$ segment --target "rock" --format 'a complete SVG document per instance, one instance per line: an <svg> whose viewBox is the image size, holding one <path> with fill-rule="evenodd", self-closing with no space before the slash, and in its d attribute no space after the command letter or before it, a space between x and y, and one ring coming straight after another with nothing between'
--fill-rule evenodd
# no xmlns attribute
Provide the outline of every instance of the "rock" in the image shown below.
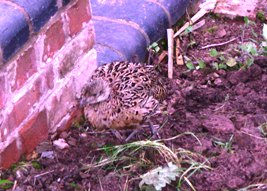
<svg viewBox="0 0 267 191"><path fill-rule="evenodd" d="M54 159L55 158L55 154L54 151L44 151L46 152L42 152L41 157L42 158Z"/></svg>
<svg viewBox="0 0 267 191"><path fill-rule="evenodd" d="M64 139L60 138L60 139L53 141L53 145L58 148L61 149L69 148L69 146Z"/></svg>

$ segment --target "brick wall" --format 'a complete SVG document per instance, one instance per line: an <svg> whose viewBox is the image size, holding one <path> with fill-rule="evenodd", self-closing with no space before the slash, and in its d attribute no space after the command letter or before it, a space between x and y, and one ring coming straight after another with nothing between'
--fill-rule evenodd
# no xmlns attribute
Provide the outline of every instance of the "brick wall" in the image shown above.
<svg viewBox="0 0 267 191"><path fill-rule="evenodd" d="M50 2L45 13L50 13L47 17L34 18L37 14L33 14L31 9L24 5L17 4L9 1L0 1L0 8L9 9L12 11L16 10L16 14L20 13L26 18L22 18L23 30L14 30L14 34L8 42L0 38L0 167L7 168L13 163L19 160L22 154L26 154L32 151L37 144L48 138L49 133L53 133L57 131L61 131L69 127L73 118L79 116L79 110L76 106L76 97L79 93L81 88L91 75L96 67L96 52L92 47L94 43L94 32L91 20L91 14L89 0L62 0L54 1L52 0L42 1L46 3ZM27 39L23 41L15 41L21 37ZM39 18L46 18L38 23ZM30 31L25 30L25 26Z"/></svg>

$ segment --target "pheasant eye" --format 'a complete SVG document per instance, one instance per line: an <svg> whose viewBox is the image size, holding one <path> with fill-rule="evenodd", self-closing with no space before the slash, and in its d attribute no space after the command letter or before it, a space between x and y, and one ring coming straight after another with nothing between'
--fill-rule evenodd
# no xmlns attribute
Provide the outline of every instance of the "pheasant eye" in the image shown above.
<svg viewBox="0 0 267 191"><path fill-rule="evenodd" d="M136 106L136 102L134 102L130 105L135 106Z"/></svg>

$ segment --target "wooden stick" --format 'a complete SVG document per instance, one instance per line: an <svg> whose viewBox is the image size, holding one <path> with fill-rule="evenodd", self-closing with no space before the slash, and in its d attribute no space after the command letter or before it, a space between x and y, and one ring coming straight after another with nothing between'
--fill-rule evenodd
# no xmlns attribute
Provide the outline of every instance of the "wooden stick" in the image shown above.
<svg viewBox="0 0 267 191"><path fill-rule="evenodd" d="M180 40L181 39L177 38L175 40L176 44L175 42L175 50L176 64L179 65L184 65L184 62L183 57L180 50L181 50L181 46L180 48L181 45Z"/></svg>
<svg viewBox="0 0 267 191"><path fill-rule="evenodd" d="M201 9L191 18L190 22L184 23L186 24L175 33L174 38L175 38L179 35L189 26L193 24L197 21L207 13L211 11L216 7L217 1L218 0L211 0L207 1L200 5L200 7Z"/></svg>
<svg viewBox="0 0 267 191"><path fill-rule="evenodd" d="M220 43L207 45L200 48L201 49L205 49L213 47L222 46L234 41L240 37L235 37L237 38L234 38L228 41Z"/></svg>
<svg viewBox="0 0 267 191"><path fill-rule="evenodd" d="M173 29L167 29L167 33L168 47L168 78L172 79L173 77L173 56L174 40L174 33Z"/></svg>
<svg viewBox="0 0 267 191"><path fill-rule="evenodd" d="M185 23L183 27L181 28L175 33L174 38L175 38L179 35L188 27L194 23L202 17L209 11L202 9L199 11L192 17L191 22L189 22Z"/></svg>

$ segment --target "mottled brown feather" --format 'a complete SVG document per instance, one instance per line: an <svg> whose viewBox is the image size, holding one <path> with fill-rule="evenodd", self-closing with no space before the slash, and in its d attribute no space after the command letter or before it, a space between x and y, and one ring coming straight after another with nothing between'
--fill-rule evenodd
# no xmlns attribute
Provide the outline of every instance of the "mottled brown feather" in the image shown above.
<svg viewBox="0 0 267 191"><path fill-rule="evenodd" d="M112 128L117 129L132 128L136 127L148 117L160 112L160 105L166 94L166 91L160 81L160 77L158 73L152 65L144 65L140 63L122 62L112 62L112 63L101 66L96 70L91 80L88 84L91 88L90 84L96 81L102 83L104 82L106 88L110 89L110 93L107 99L100 102L91 104L86 101L91 92L95 91L85 86L82 93L82 99L85 103L84 112L89 122L96 128ZM100 97L102 95L94 95Z"/></svg>

